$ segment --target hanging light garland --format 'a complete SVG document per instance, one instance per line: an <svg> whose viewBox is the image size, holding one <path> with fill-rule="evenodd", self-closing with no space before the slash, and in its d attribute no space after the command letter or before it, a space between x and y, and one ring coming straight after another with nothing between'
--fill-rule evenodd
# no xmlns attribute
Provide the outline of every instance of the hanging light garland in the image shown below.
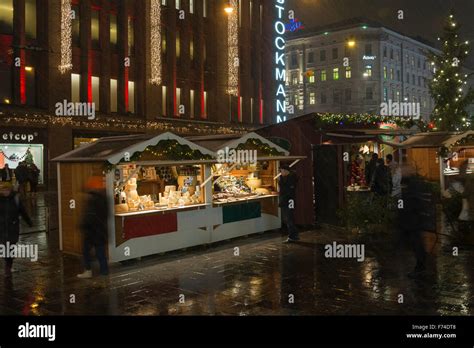
<svg viewBox="0 0 474 348"><path fill-rule="evenodd" d="M61 61L58 67L59 71L64 74L71 70L73 66L72 63L72 15L71 4L70 0L61 0Z"/></svg>
<svg viewBox="0 0 474 348"><path fill-rule="evenodd" d="M21 156L15 156L15 154L9 156L2 150L4 149L0 149L0 154L1 154L8 160L12 162L20 162L24 160L28 155L31 151L31 147L28 147L28 148L25 153Z"/></svg>
<svg viewBox="0 0 474 348"><path fill-rule="evenodd" d="M151 0L150 20L151 24L150 44L151 48L150 58L151 66L151 74L150 83L156 85L160 85L162 82L162 46L161 25L162 27L161 18L161 0Z"/></svg>
<svg viewBox="0 0 474 348"><path fill-rule="evenodd" d="M228 13L228 91L227 89L228 94L234 96L238 96L239 76L239 25L238 0L230 0L227 15Z"/></svg>

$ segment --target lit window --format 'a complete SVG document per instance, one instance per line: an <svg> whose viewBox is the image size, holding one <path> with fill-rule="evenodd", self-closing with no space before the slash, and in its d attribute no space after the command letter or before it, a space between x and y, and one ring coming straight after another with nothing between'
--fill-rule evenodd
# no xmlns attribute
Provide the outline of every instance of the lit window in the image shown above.
<svg viewBox="0 0 474 348"><path fill-rule="evenodd" d="M327 79L327 75L326 70L322 70L321 73L321 81L326 81Z"/></svg>
<svg viewBox="0 0 474 348"><path fill-rule="evenodd" d="M394 80L394 70L392 67L390 70L390 79L393 80Z"/></svg>
<svg viewBox="0 0 474 348"><path fill-rule="evenodd" d="M118 81L115 79L111 79L110 82L110 111L113 112L117 112L118 108L117 89Z"/></svg>
<svg viewBox="0 0 474 348"><path fill-rule="evenodd" d="M388 89L389 88L385 87L383 89L383 98L384 102L388 102Z"/></svg>
<svg viewBox="0 0 474 348"><path fill-rule="evenodd" d="M387 72L387 68L385 65L383 68L383 76L386 81L388 75Z"/></svg>
<svg viewBox="0 0 474 348"><path fill-rule="evenodd" d="M128 104L128 112L133 113L135 113L135 84L133 81L129 81L128 84L128 99L129 97Z"/></svg>
<svg viewBox="0 0 474 348"><path fill-rule="evenodd" d="M80 46L80 7L77 5L73 5L71 6L73 13L72 26L73 44L76 46Z"/></svg>
<svg viewBox="0 0 474 348"><path fill-rule="evenodd" d="M194 40L191 36L190 43L190 58L192 62L194 59Z"/></svg>
<svg viewBox="0 0 474 348"><path fill-rule="evenodd" d="M338 80L339 78L339 68L334 68L333 71L333 80Z"/></svg>
<svg viewBox="0 0 474 348"><path fill-rule="evenodd" d="M129 54L131 54L134 50L134 19L131 17L129 17L128 20L128 36Z"/></svg>
<svg viewBox="0 0 474 348"><path fill-rule="evenodd" d="M163 6L167 6L167 0L161 0L161 2Z"/></svg>
<svg viewBox="0 0 474 348"><path fill-rule="evenodd" d="M111 47L116 47L117 43L117 17L115 14L111 14L110 17L110 44L113 46Z"/></svg>
<svg viewBox="0 0 474 348"><path fill-rule="evenodd" d="M176 33L176 58L179 59L180 57L181 50L180 33L178 30Z"/></svg>
<svg viewBox="0 0 474 348"><path fill-rule="evenodd" d="M71 102L75 103L80 102L80 82L81 76L78 74L71 74Z"/></svg>
<svg viewBox="0 0 474 348"><path fill-rule="evenodd" d="M190 9L189 10L191 14L194 14L194 0L189 0L189 5Z"/></svg>
<svg viewBox="0 0 474 348"><path fill-rule="evenodd" d="M372 75L372 67L371 65L367 65L365 68L364 77L371 77Z"/></svg>
<svg viewBox="0 0 474 348"><path fill-rule="evenodd" d="M351 67L346 67L346 70L345 75L347 79L351 79L352 76Z"/></svg>
<svg viewBox="0 0 474 348"><path fill-rule="evenodd" d="M0 9L1 7L0 16L0 33L5 34L12 34L13 32L13 0L0 0Z"/></svg>
<svg viewBox="0 0 474 348"><path fill-rule="evenodd" d="M207 16L207 0L203 0L203 17L206 18Z"/></svg>
<svg viewBox="0 0 474 348"><path fill-rule="evenodd" d="M310 105L315 105L316 103L316 97L315 92L311 92L309 97L309 101Z"/></svg>
<svg viewBox="0 0 474 348"><path fill-rule="evenodd" d="M316 76L313 75L309 76L309 83L315 83L315 77Z"/></svg>
<svg viewBox="0 0 474 348"><path fill-rule="evenodd" d="M167 114L167 86L162 86L162 116L166 116Z"/></svg>
<svg viewBox="0 0 474 348"><path fill-rule="evenodd" d="M92 76L92 103L96 104L95 105L95 110L98 111L100 110L100 78L98 77Z"/></svg>
<svg viewBox="0 0 474 348"><path fill-rule="evenodd" d="M96 49L100 48L99 47L99 39L100 35L99 26L99 11L93 10L91 16L91 37L92 47Z"/></svg>
<svg viewBox="0 0 474 348"><path fill-rule="evenodd" d="M36 0L25 0L25 35L27 39L36 39L37 31L37 7ZM3 7L2 10L3 12Z"/></svg>
<svg viewBox="0 0 474 348"><path fill-rule="evenodd" d="M203 113L202 117L205 118L207 118L208 110L208 93L206 90L204 93L204 98Z"/></svg>
<svg viewBox="0 0 474 348"><path fill-rule="evenodd" d="M175 0L176 8L178 10L182 9L181 8L181 0Z"/></svg>
<svg viewBox="0 0 474 348"><path fill-rule="evenodd" d="M195 90L190 90L190 117L193 118L195 117Z"/></svg>
<svg viewBox="0 0 474 348"><path fill-rule="evenodd" d="M176 88L176 98L177 112L176 116L178 116L180 115L181 101L181 88Z"/></svg>

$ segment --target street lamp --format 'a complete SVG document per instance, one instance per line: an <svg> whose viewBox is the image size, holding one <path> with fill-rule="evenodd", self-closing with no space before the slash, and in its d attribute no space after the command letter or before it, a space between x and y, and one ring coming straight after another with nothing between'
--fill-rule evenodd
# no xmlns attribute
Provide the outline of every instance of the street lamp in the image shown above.
<svg viewBox="0 0 474 348"><path fill-rule="evenodd" d="M229 3L225 8L224 11L229 15L231 15L233 13L234 9Z"/></svg>
<svg viewBox="0 0 474 348"><path fill-rule="evenodd" d="M349 48L350 47L351 48L355 47L356 43L355 40L351 40L353 39L349 40L347 44Z"/></svg>

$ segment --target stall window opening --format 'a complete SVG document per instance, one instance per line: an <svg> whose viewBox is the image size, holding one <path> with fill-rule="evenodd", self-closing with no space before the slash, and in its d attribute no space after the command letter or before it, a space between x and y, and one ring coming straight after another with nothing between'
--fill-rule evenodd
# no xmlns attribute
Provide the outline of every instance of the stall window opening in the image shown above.
<svg viewBox="0 0 474 348"><path fill-rule="evenodd" d="M2 34L6 34L10 35L13 34L13 0L0 0L0 33Z"/></svg>

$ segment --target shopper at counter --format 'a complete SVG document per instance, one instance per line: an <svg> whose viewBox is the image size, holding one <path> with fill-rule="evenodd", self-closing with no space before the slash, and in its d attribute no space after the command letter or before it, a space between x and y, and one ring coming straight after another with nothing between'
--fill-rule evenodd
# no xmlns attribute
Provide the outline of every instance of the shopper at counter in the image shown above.
<svg viewBox="0 0 474 348"><path fill-rule="evenodd" d="M105 248L107 237L107 224L108 214L107 199L105 193L105 187L102 177L91 177L86 186L88 197L85 207L85 211L80 226L83 233L83 254L85 271L76 277L83 279L92 278L92 272L90 250L94 247L95 253L100 265L100 275L108 275L108 267Z"/></svg>
<svg viewBox="0 0 474 348"><path fill-rule="evenodd" d="M374 153L373 152L371 160L367 163L365 171L366 179L366 183L369 184L372 182L373 177L376 167L378 159L379 159L378 154Z"/></svg>
<svg viewBox="0 0 474 348"><path fill-rule="evenodd" d="M389 169L385 164L383 159L378 159L376 164L376 168L372 177L371 186L371 190L377 195L381 196L385 196L389 194L391 190L391 177Z"/></svg>
<svg viewBox="0 0 474 348"><path fill-rule="evenodd" d="M386 156L386 164L390 171L392 182L392 188L391 193L392 197L400 198L402 193L401 183L402 177L402 173L400 165L395 161L393 159L393 155L390 154Z"/></svg>
<svg viewBox="0 0 474 348"><path fill-rule="evenodd" d="M281 165L280 170L281 176L279 180L280 196L280 200L279 205L281 208L282 218L286 223L287 228L288 232L288 238L285 242L295 242L299 240L298 232L294 220L295 199L296 195L296 187L298 180L296 174L291 171L289 165Z"/></svg>
<svg viewBox="0 0 474 348"><path fill-rule="evenodd" d="M0 170L0 175L1 181L6 182L11 182L13 179L13 170L9 168L9 164L5 164L4 168Z"/></svg>

